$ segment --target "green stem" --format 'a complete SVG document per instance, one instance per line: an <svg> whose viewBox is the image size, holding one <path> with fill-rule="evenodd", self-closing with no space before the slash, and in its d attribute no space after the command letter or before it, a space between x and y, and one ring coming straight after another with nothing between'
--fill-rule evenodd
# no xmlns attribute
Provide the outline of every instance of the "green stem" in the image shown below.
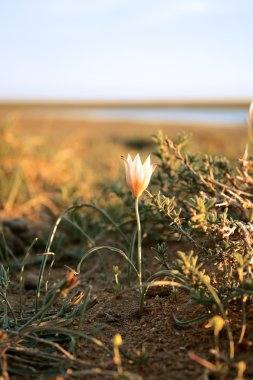
<svg viewBox="0 0 253 380"><path fill-rule="evenodd" d="M138 240L137 238L138 254L138 271L139 283L139 287L140 295L142 295L142 262L141 243L141 228L139 212L138 203L138 198L136 198L135 201L135 207L137 226L137 232Z"/></svg>

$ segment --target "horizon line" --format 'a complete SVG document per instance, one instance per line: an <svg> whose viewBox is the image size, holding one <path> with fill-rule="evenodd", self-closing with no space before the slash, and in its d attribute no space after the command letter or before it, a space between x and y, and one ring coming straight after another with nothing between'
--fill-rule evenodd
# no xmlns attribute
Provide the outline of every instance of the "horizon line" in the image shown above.
<svg viewBox="0 0 253 380"><path fill-rule="evenodd" d="M58 98L51 98L47 98L27 99L21 98L0 98L0 109L13 108L23 109L30 108L89 108L248 108L252 99L248 97L193 97L183 98L175 97L177 98L134 99L105 99L82 99L78 98L74 99Z"/></svg>

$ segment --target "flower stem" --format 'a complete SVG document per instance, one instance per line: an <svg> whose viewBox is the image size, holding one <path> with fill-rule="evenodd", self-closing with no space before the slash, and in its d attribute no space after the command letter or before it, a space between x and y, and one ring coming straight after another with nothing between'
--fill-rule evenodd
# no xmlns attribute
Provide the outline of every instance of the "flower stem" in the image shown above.
<svg viewBox="0 0 253 380"><path fill-rule="evenodd" d="M139 287L140 295L142 295L142 262L141 243L141 227L139 213L138 202L138 198L136 198L135 201L135 208L137 224L137 232L138 238L137 242L138 250L138 271L139 283Z"/></svg>

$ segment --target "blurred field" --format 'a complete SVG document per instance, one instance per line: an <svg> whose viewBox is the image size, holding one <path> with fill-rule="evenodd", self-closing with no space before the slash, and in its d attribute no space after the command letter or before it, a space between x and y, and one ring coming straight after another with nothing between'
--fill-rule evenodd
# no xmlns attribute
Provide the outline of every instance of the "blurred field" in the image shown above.
<svg viewBox="0 0 253 380"><path fill-rule="evenodd" d="M238 108L248 108L250 102L250 98L208 98L206 99L198 98L192 99L175 99L161 100L157 99L153 100L126 100L122 101L118 100L102 101L55 101L38 101L34 100L30 101L14 101L0 101L0 110L4 111L22 110L21 111L42 108L46 109L59 108L90 108L114 108L177 108L231 108L229 109Z"/></svg>
<svg viewBox="0 0 253 380"><path fill-rule="evenodd" d="M0 179L2 184L1 191L1 205L5 212L9 212L18 206L20 211L24 211L28 208L42 203L52 208L51 200L61 208L76 201L89 199L100 194L103 185L112 181L117 181L124 176L120 157L129 153L140 152L144 157L154 149L152 136L161 130L170 137L175 137L180 131L193 134L193 139L190 149L195 152L213 153L226 155L231 158L241 156L248 141L248 134L246 126L234 124L230 126L206 124L197 126L192 123L152 122L83 120L60 119L48 114L44 108L44 116L32 117L27 114L27 109L1 105L0 112L1 138L2 142L0 155L1 165Z"/></svg>

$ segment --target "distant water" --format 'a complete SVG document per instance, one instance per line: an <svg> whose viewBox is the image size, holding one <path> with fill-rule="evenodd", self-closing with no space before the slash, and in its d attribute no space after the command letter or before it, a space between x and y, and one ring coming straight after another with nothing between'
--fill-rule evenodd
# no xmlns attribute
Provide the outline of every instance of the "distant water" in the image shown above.
<svg viewBox="0 0 253 380"><path fill-rule="evenodd" d="M42 113L45 115L60 118L98 120L107 120L142 121L153 122L157 121L162 122L190 122L203 123L208 122L213 123L232 124L230 123L243 124L248 118L248 109L216 109L218 108L210 109L199 108L193 109L180 108L156 109L127 108L121 109L116 108L114 109L71 109L65 108L67 109L50 109Z"/></svg>

